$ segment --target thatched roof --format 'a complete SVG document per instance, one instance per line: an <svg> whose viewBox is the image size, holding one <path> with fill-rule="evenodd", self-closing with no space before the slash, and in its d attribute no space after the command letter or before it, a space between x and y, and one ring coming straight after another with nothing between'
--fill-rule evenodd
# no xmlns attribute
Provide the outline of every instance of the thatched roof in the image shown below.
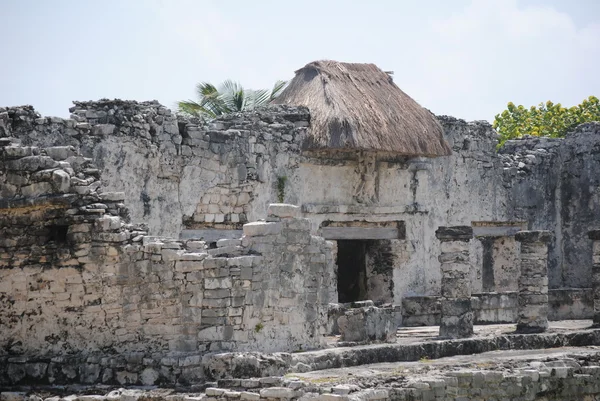
<svg viewBox="0 0 600 401"><path fill-rule="evenodd" d="M284 91L275 99L274 103L307 106L311 112L311 125L305 147L312 150L327 149L375 151L391 152L399 155L432 157L452 154L451 150L443 136L443 129L432 113L422 107L395 85L389 74L383 71L373 64L344 63L333 61L315 61L298 70L295 77Z"/></svg>

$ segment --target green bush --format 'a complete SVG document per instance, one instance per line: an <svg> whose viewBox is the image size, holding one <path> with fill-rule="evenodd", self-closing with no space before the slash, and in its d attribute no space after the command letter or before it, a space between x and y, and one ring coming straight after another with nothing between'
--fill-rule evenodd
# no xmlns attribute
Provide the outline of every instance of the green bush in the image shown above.
<svg viewBox="0 0 600 401"><path fill-rule="evenodd" d="M506 110L495 116L493 126L500 135L500 147L508 140L518 138L524 135L555 137L563 137L581 123L593 121L600 121L600 101L596 96L591 96L578 105L568 108L563 107L560 103L555 104L550 101L526 109L523 105L516 106L510 101Z"/></svg>

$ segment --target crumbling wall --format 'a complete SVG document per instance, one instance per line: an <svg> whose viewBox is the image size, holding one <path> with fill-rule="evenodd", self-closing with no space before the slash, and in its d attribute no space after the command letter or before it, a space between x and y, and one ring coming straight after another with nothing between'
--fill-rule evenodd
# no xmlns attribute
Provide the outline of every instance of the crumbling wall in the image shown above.
<svg viewBox="0 0 600 401"><path fill-rule="evenodd" d="M247 224L243 239L218 241L216 249L207 249L202 241L182 242L162 237L147 237L144 227L126 224L122 193L104 192L93 164L69 147L43 149L12 144L6 139L0 139L0 234L0 383L51 382L97 382L126 384L186 381L202 375L201 357L204 353L225 350L293 351L321 347L325 328L329 290L335 283L331 245L319 237L311 236L309 221L297 217L297 207L282 205L271 210L270 222ZM185 362L172 361L172 355L185 355Z"/></svg>
<svg viewBox="0 0 600 401"><path fill-rule="evenodd" d="M407 240L393 240L394 267L389 276L393 277L395 302L399 302L403 294L435 293L440 291L436 244L432 241L434 228L451 220L457 224L473 219L494 219L502 215L498 207L489 207L488 198L496 199L494 180L488 180L493 161L495 134L489 125L441 118L457 155L448 158L411 160L385 155L363 155L362 159L301 154L299 145L306 132L310 117L307 109L279 106L256 111L225 116L207 124L177 117L156 102L103 101L74 103L71 119L42 118L29 107L5 109L0 118L4 136L18 137L24 144L68 144L78 147L100 167L105 189L124 192L133 220L147 223L150 233L178 236L182 228L201 229L207 228L240 229L243 223L263 217L267 205L282 196L286 202L300 204L316 232L323 221L357 221L406 222ZM366 187L359 185L362 178L369 176L373 185Z"/></svg>
<svg viewBox="0 0 600 401"><path fill-rule="evenodd" d="M299 144L308 124L308 109L283 106L275 106L269 109L228 115L209 123L177 116L156 101L144 102L113 100L101 100L96 102L74 102L71 119L43 118L30 106L0 109L0 137L17 137L24 145L48 146L73 145L96 163L102 174L104 187L110 190L123 192L133 220L146 222L151 234L178 237L183 228L201 228L240 229L244 223L263 217L268 204L277 201L279 192L285 193L285 201L295 202L295 195L289 187L278 190L277 181L289 177L298 163L293 156L299 153Z"/></svg>
<svg viewBox="0 0 600 401"><path fill-rule="evenodd" d="M507 142L498 155L503 162L504 184L509 197L508 208L509 218L527 221L530 229L541 230L552 230L555 234L555 239L549 244L549 284L551 288L583 288L589 286L591 274L591 243L587 238L587 233L600 219L600 123L587 123L580 126L564 139L532 137Z"/></svg>
<svg viewBox="0 0 600 401"><path fill-rule="evenodd" d="M436 295L440 292L439 245L433 235L438 226L469 224L473 221L528 221L530 229L548 229L556 232L556 239L550 246L550 284L552 288L588 286L591 248L585 236L591 222L599 219L597 163L598 124L587 124L565 139L531 138L508 142L499 155L496 150L498 135L487 122L469 122L445 116L438 117L453 152L451 156L432 159L399 157L383 153L302 152L299 146L311 121L307 108L278 106L225 116L206 124L196 120L177 117L156 102L103 101L96 102L76 102L70 119L42 118L29 107L0 109L0 136L17 136L24 144L73 145L100 166L106 190L123 191L134 221L145 221L151 234L167 234L177 237L182 229L240 229L244 223L263 217L268 204L279 199L302 206L303 215L310 219L315 234L324 222L405 222L406 239L392 239L393 268L383 285L393 282L394 302L399 304L404 295ZM470 245L473 292L485 291L482 267L485 257L482 244L475 239ZM498 270L498 290L513 290L516 284L510 264L511 257L507 257L507 264Z"/></svg>

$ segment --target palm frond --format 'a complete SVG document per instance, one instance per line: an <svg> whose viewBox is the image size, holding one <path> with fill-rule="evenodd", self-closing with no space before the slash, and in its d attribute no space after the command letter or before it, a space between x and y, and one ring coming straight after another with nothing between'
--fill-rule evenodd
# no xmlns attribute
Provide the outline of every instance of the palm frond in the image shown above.
<svg viewBox="0 0 600 401"><path fill-rule="evenodd" d="M278 97L281 92L286 88L289 82L289 81L278 80L274 85L270 93L270 95L269 102L273 100L277 97Z"/></svg>
<svg viewBox="0 0 600 401"><path fill-rule="evenodd" d="M178 108L178 112L192 116L201 118L206 117L213 118L217 116L211 110L196 102L191 100L186 101L181 101L177 103Z"/></svg>
<svg viewBox="0 0 600 401"><path fill-rule="evenodd" d="M196 90L199 101L182 101L177 103L178 111L192 116L213 118L225 114L238 111L249 110L268 104L280 94L287 85L287 81L277 81L271 90L263 89L257 90L245 89L240 83L230 80L226 80L218 88L211 84L206 82L197 83Z"/></svg>
<svg viewBox="0 0 600 401"><path fill-rule="evenodd" d="M265 105L269 103L271 99L271 91L265 89L261 89L261 90L252 91L254 92L254 97L255 107L261 106Z"/></svg>

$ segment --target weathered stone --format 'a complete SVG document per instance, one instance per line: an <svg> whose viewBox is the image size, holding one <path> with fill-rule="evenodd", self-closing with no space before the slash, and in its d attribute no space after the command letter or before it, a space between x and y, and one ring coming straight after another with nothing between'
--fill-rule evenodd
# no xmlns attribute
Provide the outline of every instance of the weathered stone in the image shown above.
<svg viewBox="0 0 600 401"><path fill-rule="evenodd" d="M553 238L553 234L549 231L539 230L537 231L520 231L515 234L515 239L522 243L549 243Z"/></svg>
<svg viewBox="0 0 600 401"><path fill-rule="evenodd" d="M244 235L250 237L272 235L276 235L280 233L282 229L282 224L275 222L256 222L252 223L244 224L243 229Z"/></svg>
<svg viewBox="0 0 600 401"><path fill-rule="evenodd" d="M517 332L526 333L536 333L545 331L548 326L548 294L547 266L548 248L547 244L552 238L550 231L520 231L515 236L516 240L522 243L520 254L520 269L518 301L518 311Z"/></svg>
<svg viewBox="0 0 600 401"><path fill-rule="evenodd" d="M442 241L468 241L473 238L473 230L471 226L455 226L451 227L438 227L435 233L436 237L437 238Z"/></svg>
<svg viewBox="0 0 600 401"><path fill-rule="evenodd" d="M45 182L40 182L38 183L34 183L27 186L21 188L21 194L26 197L38 197L49 194L53 191L51 183Z"/></svg>
<svg viewBox="0 0 600 401"><path fill-rule="evenodd" d="M60 193L65 193L69 192L70 187L71 183L69 174L62 170L55 170L52 174L52 179L53 185L56 191Z"/></svg>
<svg viewBox="0 0 600 401"><path fill-rule="evenodd" d="M592 283L591 281L593 296L593 325L596 327L600 327L600 230L592 230L588 232L589 237L592 241Z"/></svg>
<svg viewBox="0 0 600 401"><path fill-rule="evenodd" d="M294 398L295 394L294 390L288 388L282 387L271 387L269 388L265 388L260 390L260 397L263 398L289 399Z"/></svg>
<svg viewBox="0 0 600 401"><path fill-rule="evenodd" d="M446 243L442 248L442 252L438 259L441 263L442 282L441 287L441 315L439 332L441 337L456 338L467 337L473 334L474 315L472 311L471 298L470 260L468 248L455 244L466 241L472 237L472 227L440 227L436 232L436 236Z"/></svg>
<svg viewBox="0 0 600 401"><path fill-rule="evenodd" d="M270 204L267 211L267 215L270 216L282 218L299 218L301 211L300 207L294 205L279 203L274 204Z"/></svg>
<svg viewBox="0 0 600 401"><path fill-rule="evenodd" d="M379 308L372 306L360 306L346 311L343 315L338 318L337 322L341 336L341 341L360 342L375 342L379 341L388 342L394 342L396 338L396 326L393 308Z"/></svg>

